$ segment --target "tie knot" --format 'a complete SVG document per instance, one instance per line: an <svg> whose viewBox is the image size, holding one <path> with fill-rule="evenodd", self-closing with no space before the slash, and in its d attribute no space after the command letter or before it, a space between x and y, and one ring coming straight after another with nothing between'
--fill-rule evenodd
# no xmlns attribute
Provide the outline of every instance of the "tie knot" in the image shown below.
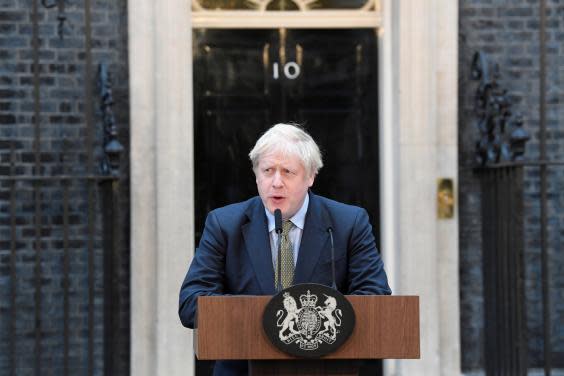
<svg viewBox="0 0 564 376"><path fill-rule="evenodd" d="M286 220L283 222L282 235L288 235L293 226L293 224L290 220Z"/></svg>

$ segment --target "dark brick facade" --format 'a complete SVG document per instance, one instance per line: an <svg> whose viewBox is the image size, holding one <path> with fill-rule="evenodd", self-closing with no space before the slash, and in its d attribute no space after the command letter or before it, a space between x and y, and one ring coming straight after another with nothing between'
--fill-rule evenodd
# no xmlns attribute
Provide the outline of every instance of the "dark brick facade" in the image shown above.
<svg viewBox="0 0 564 376"><path fill-rule="evenodd" d="M15 375L34 375L35 362L36 310L39 306L41 367L41 375L63 375L63 336L64 237L64 199L65 183L59 180L42 180L37 189L32 181L20 179L12 181L5 179L8 175L36 175L46 176L99 174L99 164L102 153L103 128L98 108L100 100L96 83L97 64L106 62L113 77L114 111L122 143L128 151L129 139L128 61L127 48L127 5L125 0L91 0L92 73L86 78L85 1L64 0L64 39L58 36L58 7L47 9L37 0L39 43L39 155L41 167L36 169L33 24L33 0L0 0L0 174L3 178L0 182L0 374L11 374L11 344L15 349ZM69 271L69 370L72 375L85 374L87 370L88 326L88 310L91 305L93 316L94 374L101 374L103 369L103 287L101 201L98 186L83 179L73 179L68 186L68 224L67 228ZM121 299L120 316L121 338L124 338L117 374L129 374L129 173L128 152L124 152L121 165L122 263L119 287ZM92 167L88 167L88 134L85 107L85 81L91 82L93 160ZM92 229L93 303L89 304L88 208L89 184L92 188ZM40 281L36 280L36 238L40 239L39 247ZM39 305L35 305L37 286L41 286ZM36 206L36 192L40 194L40 205ZM15 310L12 304L12 291L15 291ZM36 213L40 213L40 220L36 223ZM16 255L12 259L12 247ZM15 332L12 336L12 322Z"/></svg>
<svg viewBox="0 0 564 376"><path fill-rule="evenodd" d="M539 153L539 2L527 0L460 0L459 5L459 98L460 270L462 365L466 371L484 368L484 308L482 275L481 198L478 176L473 170L474 144L478 137L478 131L474 124L473 103L477 82L470 80L470 69L473 53L478 50L488 53L492 61L499 63L501 74L499 82L508 92L513 102L513 111L524 115L525 127L532 135L526 150L527 159L538 160ZM525 173L525 279L529 367L542 366L542 328L540 238L540 198L539 168L527 166ZM547 0L547 105L546 109L547 129L547 153L550 160L564 161L564 3L557 0ZM551 274L552 307L551 312L553 361L561 366L564 353L564 280L562 271L564 264L564 166L550 168L548 176L548 239Z"/></svg>

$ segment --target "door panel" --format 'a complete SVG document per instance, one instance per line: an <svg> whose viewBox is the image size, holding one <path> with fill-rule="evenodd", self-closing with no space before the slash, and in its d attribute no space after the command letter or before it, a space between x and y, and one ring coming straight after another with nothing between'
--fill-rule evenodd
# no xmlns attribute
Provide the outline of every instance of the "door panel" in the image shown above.
<svg viewBox="0 0 564 376"><path fill-rule="evenodd" d="M310 132L322 149L325 166L320 172L313 187L314 192L342 201L363 206L367 209L375 226L378 218L378 167L377 52L375 31L367 29L341 30L205 30L200 29L194 31L196 228L198 241L208 211L214 208L246 199L257 194L248 154L257 138L270 126L279 122L297 122ZM296 69L288 69L290 77L285 75L284 66L289 63L291 68L299 66L299 75L293 79ZM278 78L273 72L278 63Z"/></svg>

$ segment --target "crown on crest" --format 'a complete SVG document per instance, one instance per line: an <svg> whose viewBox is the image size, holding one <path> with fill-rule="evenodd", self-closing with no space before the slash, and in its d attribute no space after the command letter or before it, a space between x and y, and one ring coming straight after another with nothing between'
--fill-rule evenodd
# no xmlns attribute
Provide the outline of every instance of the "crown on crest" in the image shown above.
<svg viewBox="0 0 564 376"><path fill-rule="evenodd" d="M312 295L308 289L307 294L302 294L300 297L300 301L302 305L302 307L315 307L318 299L316 295Z"/></svg>

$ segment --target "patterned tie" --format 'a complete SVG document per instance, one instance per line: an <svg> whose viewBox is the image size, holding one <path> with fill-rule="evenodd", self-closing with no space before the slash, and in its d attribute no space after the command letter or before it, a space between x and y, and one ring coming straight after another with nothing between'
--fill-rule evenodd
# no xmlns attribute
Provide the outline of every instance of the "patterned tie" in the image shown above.
<svg viewBox="0 0 564 376"><path fill-rule="evenodd" d="M289 235L290 230L293 228L293 223L289 220L283 221L283 227L281 237L281 256L280 254L281 264L281 280L282 288L285 289L291 286L293 281L294 275L294 264L293 247ZM275 272L275 286L278 286L277 274L278 268L278 263L280 260L277 260Z"/></svg>

